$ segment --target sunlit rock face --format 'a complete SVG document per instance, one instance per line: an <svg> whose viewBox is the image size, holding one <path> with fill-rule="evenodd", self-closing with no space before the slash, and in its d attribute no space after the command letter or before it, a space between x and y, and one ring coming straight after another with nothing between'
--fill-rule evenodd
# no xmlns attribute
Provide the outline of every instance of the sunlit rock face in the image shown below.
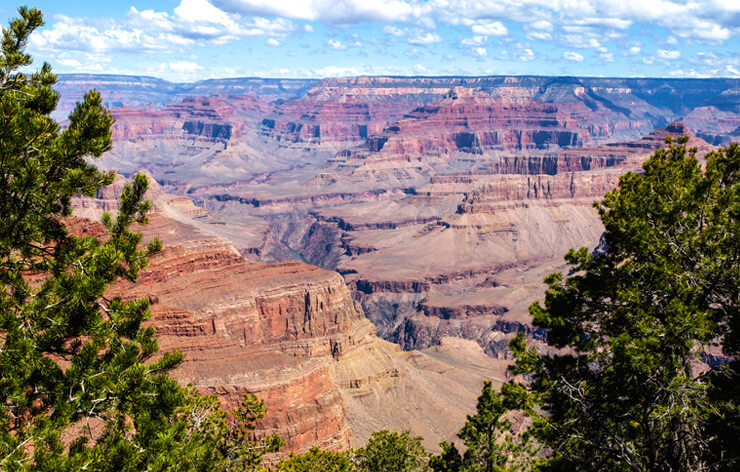
<svg viewBox="0 0 740 472"><path fill-rule="evenodd" d="M210 214L186 197L167 194L152 180L146 197L154 204L148 225L141 227L145 243L155 237L163 241L163 251L150 258L150 264L135 283L118 282L107 295L149 299L153 316L147 323L155 327L162 351L181 350L186 360L171 374L184 384L192 384L202 392L217 395L228 411L238 406L244 393L253 393L264 399L269 413L258 425L256 435L277 433L287 441L284 453L306 450L314 446L340 451L364 443L372 431L384 428L402 429L411 427L426 438L428 447L435 448L441 440L450 440L472 407L484 379L504 380L505 363L483 356L478 345L452 349L440 347L429 353L417 352L410 358L395 345L380 340L339 274L296 261L267 264L247 261L229 241L209 231ZM114 212L125 181L120 175L113 185L101 189L96 198L75 198L75 213L88 218L75 217L66 222L73 233L104 237L102 225L94 222L106 211ZM443 419L434 413L445 402L456 404ZM482 357L473 369L465 366L472 356ZM405 395L409 391L423 401L420 405ZM388 415L388 404L395 404L396 415ZM460 385L452 390L445 386L452 382Z"/></svg>
<svg viewBox="0 0 740 472"><path fill-rule="evenodd" d="M114 149L101 160L102 166L130 173L145 168L170 193L189 197L210 212L199 219L209 230L231 241L238 252L254 262L306 261L343 274L355 300L360 302L381 336L407 349L431 347L448 335L476 340L490 355L506 356L506 339L512 331L529 330L527 306L542 293L542 277L558 267L569 247L597 245L602 229L592 203L617 184L620 174L635 169L670 135L699 134L715 144L730 140L738 125L737 79L689 80L520 77L353 77L288 83L251 80L168 86L152 83L141 90L160 91L170 99L165 106L142 106L144 99L112 110L116 117ZM110 84L113 93L135 94L136 87ZM702 154L712 147L701 139L691 138ZM186 90L204 95L186 97ZM687 124L669 124L684 117Z"/></svg>

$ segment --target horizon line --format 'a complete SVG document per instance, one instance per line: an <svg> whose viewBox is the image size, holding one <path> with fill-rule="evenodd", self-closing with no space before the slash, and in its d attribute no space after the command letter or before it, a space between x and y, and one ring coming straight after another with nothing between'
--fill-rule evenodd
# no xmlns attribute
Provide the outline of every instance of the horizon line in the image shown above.
<svg viewBox="0 0 740 472"><path fill-rule="evenodd" d="M684 81L697 80L701 81L718 80L727 80L740 82L740 77L726 76L702 77L639 76L603 76L581 75L557 75L535 74L499 74L477 75L399 75L385 74L373 75L369 74L319 77L285 77L251 76L212 77L190 81L177 82L151 75L120 74L110 73L78 72L65 72L63 73L54 73L57 77L68 76L124 77L154 79L173 84L191 84L208 81L229 80L242 80L246 79L257 80L274 80L319 81L336 79L373 78L411 79L453 79L458 78L463 79L468 78L472 79L479 78L561 78L584 79L602 79L606 80L613 79L656 80Z"/></svg>

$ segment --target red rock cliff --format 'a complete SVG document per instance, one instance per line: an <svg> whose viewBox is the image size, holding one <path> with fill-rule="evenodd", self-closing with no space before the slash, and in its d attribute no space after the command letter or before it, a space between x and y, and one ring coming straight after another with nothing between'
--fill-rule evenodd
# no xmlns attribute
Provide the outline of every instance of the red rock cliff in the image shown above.
<svg viewBox="0 0 740 472"><path fill-rule="evenodd" d="M150 265L135 284L121 282L113 291L126 297L150 296L154 315L151 322L157 330L163 350L180 349L185 355L185 361L173 374L184 383L191 383L202 391L219 395L227 410L237 406L243 393L255 393L265 400L270 415L259 426L259 432L276 432L286 439L288 451L297 451L315 445L332 449L346 449L350 443L350 435L340 394L330 375L330 360L364 341L373 331L338 274L297 262L266 265L247 262L227 241L202 234L185 225L155 214L145 229L146 237L159 236L166 245L161 253L151 258Z"/></svg>

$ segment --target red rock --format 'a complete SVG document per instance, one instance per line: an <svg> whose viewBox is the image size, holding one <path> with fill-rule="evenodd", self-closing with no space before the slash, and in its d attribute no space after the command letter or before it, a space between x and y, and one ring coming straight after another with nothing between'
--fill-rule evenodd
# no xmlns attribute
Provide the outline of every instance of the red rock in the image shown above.
<svg viewBox="0 0 740 472"><path fill-rule="evenodd" d="M127 108L119 108L112 110L116 122L113 127L113 138L117 141L158 140L172 140L181 139L192 140L195 145L200 142L227 144L231 139L240 137L245 127L250 125L247 118L268 113L272 107L258 98L249 96L213 96L205 98L186 98L181 102L169 105L163 108L154 110Z"/></svg>
<svg viewBox="0 0 740 472"><path fill-rule="evenodd" d="M112 291L131 299L155 294L151 308L154 315L150 323L156 328L163 351L178 349L185 353L185 361L173 374L184 383L191 383L202 391L219 395L227 410L237 406L243 393L255 393L264 398L270 413L257 430L261 433L276 432L286 439L288 451L298 451L314 445L335 449L349 448L350 435L340 394L330 375L330 360L362 342L373 332L351 298L349 292L338 274L295 262L266 265L246 262L225 240L208 238L155 213L144 230L148 238L159 234L164 240L164 251L150 259L150 265L135 284L120 282Z"/></svg>

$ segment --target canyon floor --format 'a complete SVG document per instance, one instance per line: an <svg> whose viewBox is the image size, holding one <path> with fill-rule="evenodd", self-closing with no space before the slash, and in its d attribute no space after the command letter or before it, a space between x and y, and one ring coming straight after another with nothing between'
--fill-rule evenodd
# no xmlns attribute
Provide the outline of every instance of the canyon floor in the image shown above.
<svg viewBox="0 0 740 472"><path fill-rule="evenodd" d="M113 106L115 146L98 164L126 176L144 170L156 184L149 194L157 210L144 234L164 240L165 248L137 284L115 288L127 296L150 296L156 325L164 349L182 349L187 359L176 375L234 406L243 392L254 392L265 398L270 412L260 431L277 431L287 439L289 450L304 450L312 445L341 449L362 443L374 429L412 429L433 451L440 440L450 440L472 410L484 379L505 382L509 339L521 330L536 344L546 335L530 325L527 306L544 295L543 277L554 270L567 270L562 257L571 247L597 248L602 230L594 203L618 184L620 174L636 170L668 137L687 136L700 155L740 137L740 79L701 80L510 77L417 78L373 77L296 81L261 79L234 79L175 85L119 76L61 76L60 88L65 106L84 88L97 87ZM97 219L103 210L114 210L121 180L94 199L77 201L77 216Z"/></svg>

